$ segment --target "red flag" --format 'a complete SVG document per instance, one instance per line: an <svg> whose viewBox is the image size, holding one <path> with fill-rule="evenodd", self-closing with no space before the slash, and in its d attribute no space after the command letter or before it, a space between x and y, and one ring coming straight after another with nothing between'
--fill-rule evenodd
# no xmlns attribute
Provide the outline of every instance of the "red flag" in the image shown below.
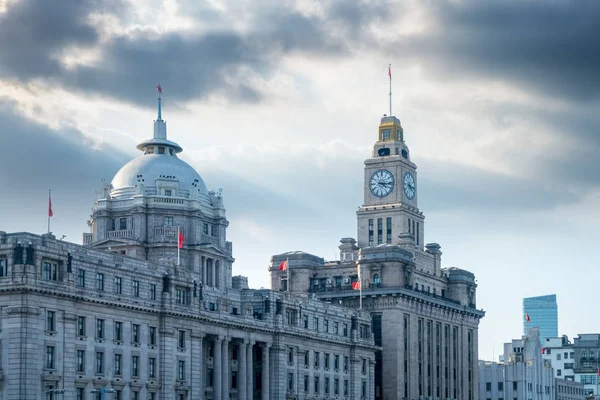
<svg viewBox="0 0 600 400"><path fill-rule="evenodd" d="M287 269L288 264L288 260L285 261L281 263L280 263L279 267L279 271L286 271Z"/></svg>
<svg viewBox="0 0 600 400"><path fill-rule="evenodd" d="M162 89L160 84L159 83L156 87L158 92L161 94L162 94Z"/></svg>
<svg viewBox="0 0 600 400"><path fill-rule="evenodd" d="M178 247L179 249L183 248L184 238L183 232L181 231L179 231L178 242Z"/></svg>
<svg viewBox="0 0 600 400"><path fill-rule="evenodd" d="M390 79L392 78L391 71L391 63L388 68L388 75Z"/></svg>
<svg viewBox="0 0 600 400"><path fill-rule="evenodd" d="M543 348L542 349L542 354L545 354L545 350L547 349Z"/></svg>
<svg viewBox="0 0 600 400"><path fill-rule="evenodd" d="M530 317L528 313L526 313L526 321L529 322L530 322Z"/></svg>
<svg viewBox="0 0 600 400"><path fill-rule="evenodd" d="M49 195L48 212L48 216L51 217L53 216L52 206L51 195L49 190Z"/></svg>
<svg viewBox="0 0 600 400"><path fill-rule="evenodd" d="M361 286L360 281L355 281L357 282L352 282L352 289L355 290L360 290Z"/></svg>
<svg viewBox="0 0 600 400"><path fill-rule="evenodd" d="M600 367L598 370L598 376L600 376Z"/></svg>

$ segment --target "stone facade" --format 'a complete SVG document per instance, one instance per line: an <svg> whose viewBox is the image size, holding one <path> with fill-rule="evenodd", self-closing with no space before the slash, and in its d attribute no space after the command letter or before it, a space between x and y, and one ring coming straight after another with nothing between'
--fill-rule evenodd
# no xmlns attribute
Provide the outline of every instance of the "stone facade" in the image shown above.
<svg viewBox="0 0 600 400"><path fill-rule="evenodd" d="M54 236L0 232L0 400L43 399L49 389L64 389L64 400L90 399L90 391L104 387L115 390L112 400L225 400L316 399L373 400L375 347L370 313L280 291L248 289L247 277L232 276L232 243L226 240L227 221L221 193L209 191L198 173L176 156L183 148L166 138L166 122L161 119L159 98L159 116L154 125L154 137L137 146L144 153L123 167L99 192L89 222L90 232L83 235L83 246L56 240Z"/></svg>
<svg viewBox="0 0 600 400"><path fill-rule="evenodd" d="M377 345L384 349L376 353L375 374L375 398L388 400L429 399L449 399L478 400L478 325L485 312L476 308L476 283L474 274L463 269L442 267L440 244L434 243L424 244L424 216L417 205L416 166L410 159L410 154L404 139L404 132L398 118L387 117L382 118L372 156L365 161L364 203L357 212L357 238L342 238L339 247L340 252L339 261L327 261L317 256L297 251L272 256L270 268L272 288L344 305L353 309L361 309L371 313L373 323L371 328ZM285 261L287 266L285 270L280 267Z"/></svg>
<svg viewBox="0 0 600 400"><path fill-rule="evenodd" d="M506 399L525 400L536 400L575 399L581 400L587 396L582 383L560 378L555 379L551 362L543 356L538 328L531 328L527 335L520 339L515 339L504 345L503 363L479 361L480 398L488 400L502 400Z"/></svg>

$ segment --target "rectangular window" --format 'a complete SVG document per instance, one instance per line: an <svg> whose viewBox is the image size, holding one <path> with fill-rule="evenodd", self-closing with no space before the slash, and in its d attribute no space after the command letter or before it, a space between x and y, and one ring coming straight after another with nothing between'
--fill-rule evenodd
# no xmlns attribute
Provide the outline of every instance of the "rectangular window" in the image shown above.
<svg viewBox="0 0 600 400"><path fill-rule="evenodd" d="M237 389L237 371L231 371L231 388L233 389Z"/></svg>
<svg viewBox="0 0 600 400"><path fill-rule="evenodd" d="M122 278L117 276L114 279L114 293L117 294L122 294Z"/></svg>
<svg viewBox="0 0 600 400"><path fill-rule="evenodd" d="M104 353L102 352L96 352L96 356L95 373L98 374L103 374L104 372Z"/></svg>
<svg viewBox="0 0 600 400"><path fill-rule="evenodd" d="M392 219L391 217L387 217L386 220L386 242L387 244L391 244L392 242Z"/></svg>
<svg viewBox="0 0 600 400"><path fill-rule="evenodd" d="M303 325L305 329L308 329L308 319L309 321L308 315L304 315L303 318Z"/></svg>
<svg viewBox="0 0 600 400"><path fill-rule="evenodd" d="M294 390L294 374L292 373L288 373L288 383L287 388L288 386L288 391L290 391L290 392Z"/></svg>
<svg viewBox="0 0 600 400"><path fill-rule="evenodd" d="M164 219L164 226L171 227L173 226L173 217L171 216L165 216Z"/></svg>
<svg viewBox="0 0 600 400"><path fill-rule="evenodd" d="M381 140L384 141L389 140L390 138L390 129L382 129L381 134Z"/></svg>
<svg viewBox="0 0 600 400"><path fill-rule="evenodd" d="M5 258L0 258L0 277L3 277L8 276L8 266L7 259Z"/></svg>
<svg viewBox="0 0 600 400"><path fill-rule="evenodd" d="M85 388L78 387L76 390L77 395L76 399L79 400L85 400Z"/></svg>
<svg viewBox="0 0 600 400"><path fill-rule="evenodd" d="M377 244L382 244L383 242L383 220L382 218L378 218L377 221Z"/></svg>
<svg viewBox="0 0 600 400"><path fill-rule="evenodd" d="M58 281L59 279L59 275L58 264L53 262L48 261L44 261L43 264L43 279L49 281Z"/></svg>
<svg viewBox="0 0 600 400"><path fill-rule="evenodd" d="M339 380L338 378L334 378L334 395L339 395Z"/></svg>
<svg viewBox="0 0 600 400"><path fill-rule="evenodd" d="M123 354L115 354L114 357L114 374L117 375L121 375L122 355Z"/></svg>
<svg viewBox="0 0 600 400"><path fill-rule="evenodd" d="M127 228L127 219L125 218L120 218L119 221L119 229L122 230L126 230Z"/></svg>
<svg viewBox="0 0 600 400"><path fill-rule="evenodd" d="M316 351L314 353L314 368L320 368L320 353Z"/></svg>
<svg viewBox="0 0 600 400"><path fill-rule="evenodd" d="M329 377L325 377L324 380L324 391L325 395L328 395L330 391L330 379Z"/></svg>
<svg viewBox="0 0 600 400"><path fill-rule="evenodd" d="M139 287L139 281L135 280L133 280L132 283L133 296L135 297L139 297L139 292L140 294Z"/></svg>
<svg viewBox="0 0 600 400"><path fill-rule="evenodd" d="M293 364L294 360L294 351L292 347L288 347L288 364Z"/></svg>
<svg viewBox="0 0 600 400"><path fill-rule="evenodd" d="M149 357L148 368L148 374L149 378L155 378L156 374L156 358L151 357L150 359Z"/></svg>
<svg viewBox="0 0 600 400"><path fill-rule="evenodd" d="M418 246L420 243L420 239L419 226L419 222L417 222L416 225L416 245Z"/></svg>
<svg viewBox="0 0 600 400"><path fill-rule="evenodd" d="M55 367L55 347L53 346L46 346L46 359L45 368L48 369L54 369Z"/></svg>
<svg viewBox="0 0 600 400"><path fill-rule="evenodd" d="M349 369L349 358L348 356L344 356L344 360L343 369L345 373L347 373Z"/></svg>
<svg viewBox="0 0 600 400"><path fill-rule="evenodd" d="M105 338L104 329L104 325L105 321L102 319L97 319L96 322L96 339L103 339Z"/></svg>
<svg viewBox="0 0 600 400"><path fill-rule="evenodd" d="M367 386L365 381L362 381L362 386L361 391L363 399L364 398L367 396Z"/></svg>
<svg viewBox="0 0 600 400"><path fill-rule="evenodd" d="M307 369L309 366L309 350L306 350L304 354L304 364Z"/></svg>
<svg viewBox="0 0 600 400"><path fill-rule="evenodd" d="M86 317L80 316L78 316L77 321L77 334L79 337L83 337L86 336Z"/></svg>
<svg viewBox="0 0 600 400"><path fill-rule="evenodd" d="M321 394L320 393L320 383L319 376L315 376L314 379L314 391L315 395Z"/></svg>
<svg viewBox="0 0 600 400"><path fill-rule="evenodd" d="M363 358L362 361L362 366L361 370L362 374L366 374L367 370L367 360Z"/></svg>
<svg viewBox="0 0 600 400"><path fill-rule="evenodd" d="M178 380L182 381L185 380L185 361L183 360L179 360L178 363Z"/></svg>
<svg viewBox="0 0 600 400"><path fill-rule="evenodd" d="M134 377L138 377L139 375L139 356L135 355L132 356L131 372L131 376Z"/></svg>
<svg viewBox="0 0 600 400"><path fill-rule="evenodd" d="M207 223L203 223L203 232L204 234L208 234L208 225Z"/></svg>
<svg viewBox="0 0 600 400"><path fill-rule="evenodd" d="M77 362L76 371L79 372L84 373L85 371L85 350L77 350Z"/></svg>
<svg viewBox="0 0 600 400"><path fill-rule="evenodd" d="M329 331L329 320L325 319L324 322L324 332L328 333Z"/></svg>
<svg viewBox="0 0 600 400"><path fill-rule="evenodd" d="M503 382L498 382L498 391L503 391Z"/></svg>
<svg viewBox="0 0 600 400"><path fill-rule="evenodd" d="M149 326L149 345L154 346L156 345L156 327Z"/></svg>
<svg viewBox="0 0 600 400"><path fill-rule="evenodd" d="M135 344L139 344L140 342L140 325L138 324L132 324L132 343Z"/></svg>
<svg viewBox="0 0 600 400"><path fill-rule="evenodd" d="M334 332L335 334L339 334L339 324L338 322L334 322Z"/></svg>
<svg viewBox="0 0 600 400"><path fill-rule="evenodd" d="M335 354L337 355L334 355L334 370L339 370L339 355Z"/></svg>
<svg viewBox="0 0 600 400"><path fill-rule="evenodd" d="M345 323L343 325L343 336L346 337L348 336L348 325L349 324Z"/></svg>
<svg viewBox="0 0 600 400"><path fill-rule="evenodd" d="M328 353L324 353L324 366L326 370L330 368L330 354Z"/></svg>
<svg viewBox="0 0 600 400"><path fill-rule="evenodd" d="M46 330L50 332L55 332L56 327L55 320L56 320L54 311L47 311Z"/></svg>
<svg viewBox="0 0 600 400"><path fill-rule="evenodd" d="M152 300L156 300L156 284L150 284L150 299Z"/></svg>
<svg viewBox="0 0 600 400"><path fill-rule="evenodd" d="M81 269L78 269L77 280L77 285L82 288L86 287L85 286L85 270Z"/></svg>
<svg viewBox="0 0 600 400"><path fill-rule="evenodd" d="M369 242L369 246L373 246L374 242L373 235L374 237L373 221L374 223L373 219L369 219L368 222L368 228Z"/></svg>
<svg viewBox="0 0 600 400"><path fill-rule="evenodd" d="M190 295L189 290L190 289L186 288L177 287L175 291L176 297L176 304L185 305L191 304L190 303Z"/></svg>
<svg viewBox="0 0 600 400"><path fill-rule="evenodd" d="M139 391L133 391L131 392L132 394L132 400L140 400Z"/></svg>
<svg viewBox="0 0 600 400"><path fill-rule="evenodd" d="M314 330L317 330L318 332L319 326L319 321L318 317L314 317L313 320L313 326Z"/></svg>
<svg viewBox="0 0 600 400"><path fill-rule="evenodd" d="M104 274L102 273L97 273L96 280L96 289L100 291L104 291Z"/></svg>
<svg viewBox="0 0 600 400"><path fill-rule="evenodd" d="M308 394L309 392L309 377L308 375L304 375L303 384L304 393Z"/></svg>
<svg viewBox="0 0 600 400"><path fill-rule="evenodd" d="M344 396L348 396L349 382L348 380L344 380L343 387L343 394Z"/></svg>
<svg viewBox="0 0 600 400"><path fill-rule="evenodd" d="M187 333L183 330L179 330L178 333L178 347L180 350L185 349L186 342L185 333Z"/></svg>
<svg viewBox="0 0 600 400"><path fill-rule="evenodd" d="M119 321L115 321L115 325L114 340L118 342L120 342L124 339L122 339L123 335L123 323Z"/></svg>

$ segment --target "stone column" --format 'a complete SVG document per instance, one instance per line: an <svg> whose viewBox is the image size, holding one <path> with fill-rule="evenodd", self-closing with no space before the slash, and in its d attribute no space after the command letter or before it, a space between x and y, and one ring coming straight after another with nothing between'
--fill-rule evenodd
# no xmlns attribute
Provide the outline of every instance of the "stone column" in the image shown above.
<svg viewBox="0 0 600 400"><path fill-rule="evenodd" d="M203 255L201 258L201 271L202 283L205 287L207 283L206 266L206 259Z"/></svg>
<svg viewBox="0 0 600 400"><path fill-rule="evenodd" d="M271 343L263 343L262 366L262 375L261 400L269 400L270 383L269 372L270 367L269 365L270 351Z"/></svg>
<svg viewBox="0 0 600 400"><path fill-rule="evenodd" d="M211 285L212 287L216 287L216 264L214 259L211 259L211 268L212 280Z"/></svg>
<svg viewBox="0 0 600 400"><path fill-rule="evenodd" d="M225 337L222 343L223 348L222 353L222 378L223 376L222 385L222 400L229 400L230 388L231 383L230 380L229 355L229 345L230 339L229 337Z"/></svg>
<svg viewBox="0 0 600 400"><path fill-rule="evenodd" d="M246 348L247 353L246 357L247 365L246 373L247 395L247 400L253 400L254 392L254 384L253 361L253 347L255 342L250 340Z"/></svg>
<svg viewBox="0 0 600 400"><path fill-rule="evenodd" d="M369 359L368 362L368 369L367 394L367 398L370 399L375 399L375 360L373 359Z"/></svg>
<svg viewBox="0 0 600 400"><path fill-rule="evenodd" d="M191 337L191 386L192 386L191 390L193 398L199 400L204 399L205 386L204 381L205 372L204 367L205 364L203 354L203 342L204 334L200 332L192 332Z"/></svg>
<svg viewBox="0 0 600 400"><path fill-rule="evenodd" d="M238 396L239 400L247 400L247 375L247 347L248 341L244 340L239 343L239 349L238 353L239 357L238 370Z"/></svg>
<svg viewBox="0 0 600 400"><path fill-rule="evenodd" d="M221 349L222 345L223 337L220 336L214 339L213 346L213 400L221 400L222 388L222 353Z"/></svg>

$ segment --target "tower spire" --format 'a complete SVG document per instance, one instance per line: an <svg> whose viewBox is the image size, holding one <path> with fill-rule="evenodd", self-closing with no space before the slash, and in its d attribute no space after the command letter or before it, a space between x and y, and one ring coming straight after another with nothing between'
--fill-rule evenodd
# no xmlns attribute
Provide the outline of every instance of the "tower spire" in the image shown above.
<svg viewBox="0 0 600 400"><path fill-rule="evenodd" d="M160 84L159 83L156 87L158 92L158 118L156 119L160 120L162 119L161 114L161 104L162 88Z"/></svg>

